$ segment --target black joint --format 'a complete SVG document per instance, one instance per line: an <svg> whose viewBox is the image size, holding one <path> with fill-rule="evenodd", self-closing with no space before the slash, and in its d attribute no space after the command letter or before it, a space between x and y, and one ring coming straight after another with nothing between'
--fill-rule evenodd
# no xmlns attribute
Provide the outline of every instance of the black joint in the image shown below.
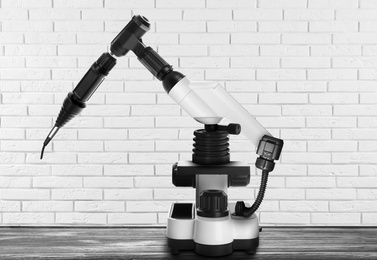
<svg viewBox="0 0 377 260"><path fill-rule="evenodd" d="M244 202L245 201L237 201L236 205L235 206L235 210L234 214L237 216L243 216L243 213L246 208L246 206Z"/></svg>
<svg viewBox="0 0 377 260"><path fill-rule="evenodd" d="M284 143L283 140L266 135L264 136L263 136L260 142L257 150L257 154L262 158L266 159L267 160L278 160L280 156L283 146Z"/></svg>
<svg viewBox="0 0 377 260"><path fill-rule="evenodd" d="M220 125L217 126L219 127L217 127L219 131L225 131L229 133L230 134L237 135L241 133L241 125L232 123L226 126Z"/></svg>
<svg viewBox="0 0 377 260"><path fill-rule="evenodd" d="M98 71L102 74L106 76L108 75L108 74L111 70L116 64L116 59L108 53L103 53L100 57L96 62L95 64L98 66Z"/></svg>

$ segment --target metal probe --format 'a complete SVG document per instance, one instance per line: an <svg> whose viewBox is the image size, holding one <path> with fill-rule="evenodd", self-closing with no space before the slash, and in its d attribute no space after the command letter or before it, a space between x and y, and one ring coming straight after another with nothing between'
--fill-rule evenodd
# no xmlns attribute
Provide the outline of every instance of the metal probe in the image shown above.
<svg viewBox="0 0 377 260"><path fill-rule="evenodd" d="M56 126L54 126L51 130L47 137L46 138L43 144L43 145L40 158L41 160L43 157L43 156L45 148L53 138L59 130L60 128Z"/></svg>

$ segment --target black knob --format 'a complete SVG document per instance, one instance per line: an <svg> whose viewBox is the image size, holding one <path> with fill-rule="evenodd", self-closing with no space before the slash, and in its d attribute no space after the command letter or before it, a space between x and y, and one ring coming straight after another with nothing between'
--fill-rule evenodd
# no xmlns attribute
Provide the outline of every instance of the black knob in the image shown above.
<svg viewBox="0 0 377 260"><path fill-rule="evenodd" d="M228 216L229 214L227 199L227 197L226 193L221 190L205 190L201 192L200 196L199 207L197 211L197 215L199 216L211 218L216 218Z"/></svg>

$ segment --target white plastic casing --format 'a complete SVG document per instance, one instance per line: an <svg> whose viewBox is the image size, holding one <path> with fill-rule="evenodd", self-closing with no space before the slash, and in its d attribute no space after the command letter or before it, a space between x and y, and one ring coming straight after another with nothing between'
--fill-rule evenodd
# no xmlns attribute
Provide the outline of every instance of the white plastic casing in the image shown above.
<svg viewBox="0 0 377 260"><path fill-rule="evenodd" d="M215 82L209 82L205 81L201 82L192 82L186 78L183 78L170 90L169 95L181 108L197 121L204 124L218 124L223 118L227 118L230 122L240 124L241 126L241 133L243 134L257 147L260 141L264 135L270 135L270 133L241 105L220 85Z"/></svg>

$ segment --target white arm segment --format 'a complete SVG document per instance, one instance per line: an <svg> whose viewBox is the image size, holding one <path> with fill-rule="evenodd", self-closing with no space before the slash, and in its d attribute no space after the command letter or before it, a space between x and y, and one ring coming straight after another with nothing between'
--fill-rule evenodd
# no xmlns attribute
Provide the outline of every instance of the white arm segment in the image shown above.
<svg viewBox="0 0 377 260"><path fill-rule="evenodd" d="M271 135L254 117L227 92L222 86L215 82L191 82L185 77L174 86L169 93L169 94L182 109L197 121L204 124L218 124L223 118L227 118L230 122L240 124L241 126L241 131L257 148L260 141L264 135Z"/></svg>

